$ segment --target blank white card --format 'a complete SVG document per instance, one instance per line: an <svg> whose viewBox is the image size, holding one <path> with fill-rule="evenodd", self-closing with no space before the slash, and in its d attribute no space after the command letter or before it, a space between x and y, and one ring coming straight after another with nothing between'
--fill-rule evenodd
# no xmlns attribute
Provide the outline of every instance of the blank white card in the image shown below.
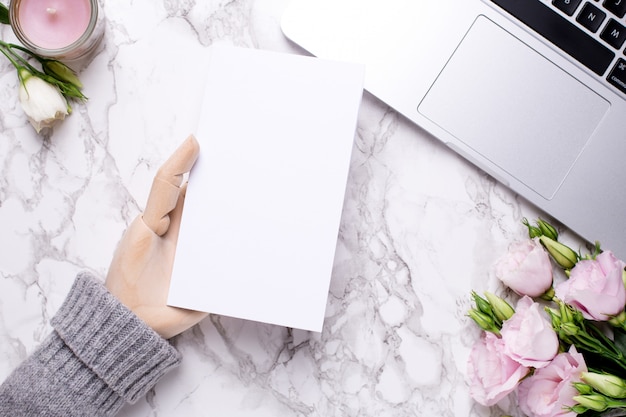
<svg viewBox="0 0 626 417"><path fill-rule="evenodd" d="M190 176L168 301L168 305L318 332L322 329L359 107L362 96L364 69L361 65L331 61L310 57L224 46L214 46L209 49L210 56L199 126L196 135L201 147L200 156Z"/></svg>

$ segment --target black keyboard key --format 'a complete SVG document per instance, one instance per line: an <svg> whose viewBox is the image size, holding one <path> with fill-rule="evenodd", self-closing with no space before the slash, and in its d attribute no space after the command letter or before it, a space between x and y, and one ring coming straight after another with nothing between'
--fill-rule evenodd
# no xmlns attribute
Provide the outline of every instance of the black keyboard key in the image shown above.
<svg viewBox="0 0 626 417"><path fill-rule="evenodd" d="M615 20L611 18L603 30L600 37L610 45L617 49L621 48L626 40L626 28Z"/></svg>
<svg viewBox="0 0 626 417"><path fill-rule="evenodd" d="M604 74L615 56L613 51L593 38L550 7L538 0L491 0L496 4L568 54L595 73L599 75Z"/></svg>
<svg viewBox="0 0 626 417"><path fill-rule="evenodd" d="M552 3L555 7L567 14L568 16L572 16L580 4L582 0L553 0Z"/></svg>
<svg viewBox="0 0 626 417"><path fill-rule="evenodd" d="M626 94L626 60L620 58L613 69L611 71L607 79L611 84L617 88L622 92Z"/></svg>
<svg viewBox="0 0 626 417"><path fill-rule="evenodd" d="M606 13L605 13L597 7L592 4L587 2L576 19L580 23L585 27L591 31L595 33L599 28L606 17Z"/></svg>
<svg viewBox="0 0 626 417"><path fill-rule="evenodd" d="M624 17L626 14L626 0L604 0L603 6L612 13L616 15L620 18Z"/></svg>

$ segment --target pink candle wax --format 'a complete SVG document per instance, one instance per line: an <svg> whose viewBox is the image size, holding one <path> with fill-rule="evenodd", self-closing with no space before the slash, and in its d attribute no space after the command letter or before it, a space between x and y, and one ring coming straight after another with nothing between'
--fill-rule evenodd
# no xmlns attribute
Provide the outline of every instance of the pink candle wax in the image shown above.
<svg viewBox="0 0 626 417"><path fill-rule="evenodd" d="M24 36L33 44L45 49L60 49L68 47L79 39L85 32L89 25L91 17L91 0L20 0L17 15Z"/></svg>

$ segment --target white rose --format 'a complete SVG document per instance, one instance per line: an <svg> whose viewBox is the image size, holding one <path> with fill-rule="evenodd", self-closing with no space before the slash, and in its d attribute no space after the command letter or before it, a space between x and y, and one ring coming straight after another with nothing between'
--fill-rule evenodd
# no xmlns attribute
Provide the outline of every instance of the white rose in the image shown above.
<svg viewBox="0 0 626 417"><path fill-rule="evenodd" d="M69 105L59 89L55 86L34 75L26 70L20 70L20 79L19 100L30 122L38 133L44 128L53 126L57 120L63 120L69 113Z"/></svg>

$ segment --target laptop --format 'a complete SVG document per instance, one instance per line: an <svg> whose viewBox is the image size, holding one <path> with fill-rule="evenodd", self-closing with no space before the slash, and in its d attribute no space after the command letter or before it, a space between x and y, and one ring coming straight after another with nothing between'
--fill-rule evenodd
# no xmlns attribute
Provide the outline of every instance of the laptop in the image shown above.
<svg viewBox="0 0 626 417"><path fill-rule="evenodd" d="M282 17L281 26L286 37L313 55L325 58L363 63L366 67L365 89L479 167L590 242L598 241L624 259L626 254L626 162L626 0L292 0Z"/></svg>

